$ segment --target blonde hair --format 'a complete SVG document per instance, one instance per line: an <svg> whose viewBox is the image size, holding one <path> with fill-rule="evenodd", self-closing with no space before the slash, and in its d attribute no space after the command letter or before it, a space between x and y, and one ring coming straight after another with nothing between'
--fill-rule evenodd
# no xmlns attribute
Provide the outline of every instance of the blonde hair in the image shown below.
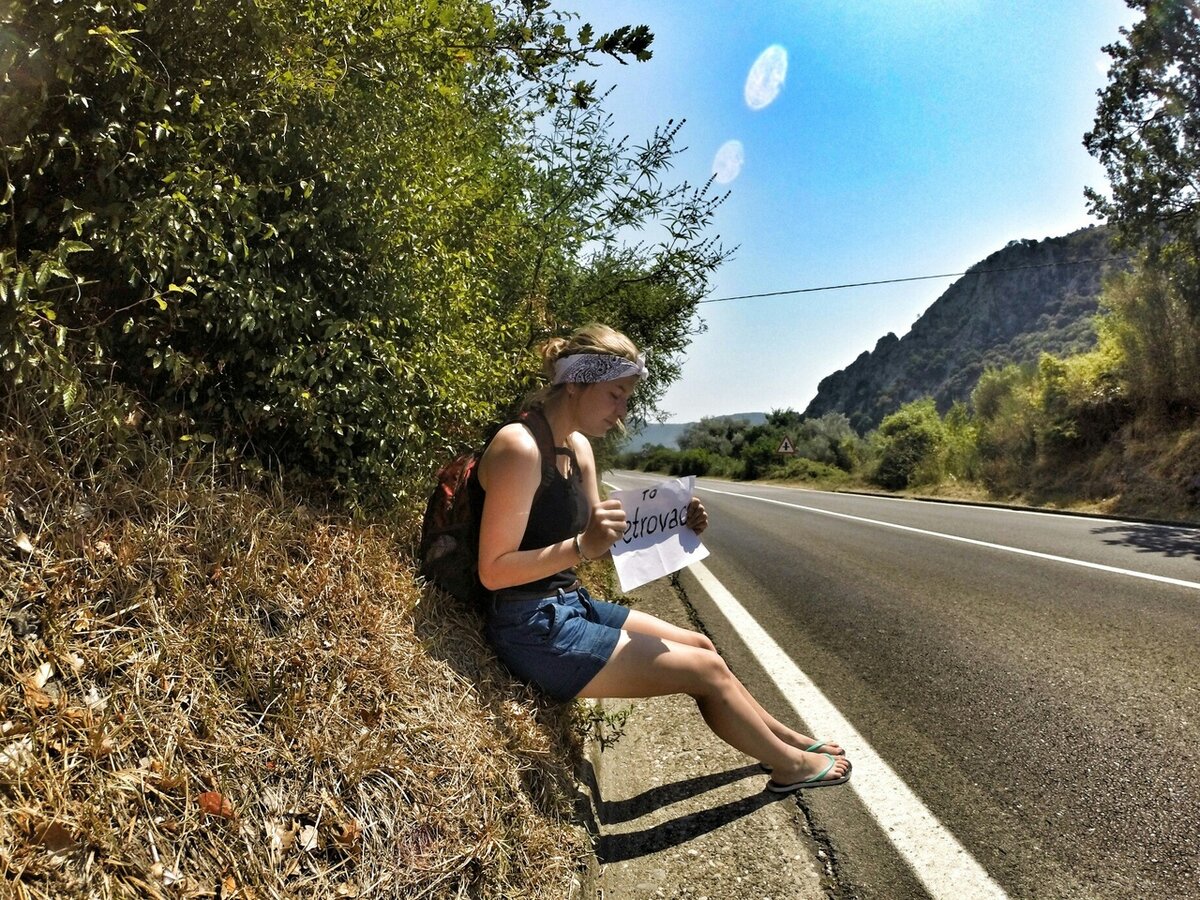
<svg viewBox="0 0 1200 900"><path fill-rule="evenodd" d="M580 328L567 338L555 337L544 342L539 349L542 360L542 369L547 382L553 382L556 361L568 355L593 353L617 356L636 362L639 356L639 349L627 336L604 324L593 323ZM524 405L528 408L542 407L549 398L562 389L565 385L549 383L528 397Z"/></svg>

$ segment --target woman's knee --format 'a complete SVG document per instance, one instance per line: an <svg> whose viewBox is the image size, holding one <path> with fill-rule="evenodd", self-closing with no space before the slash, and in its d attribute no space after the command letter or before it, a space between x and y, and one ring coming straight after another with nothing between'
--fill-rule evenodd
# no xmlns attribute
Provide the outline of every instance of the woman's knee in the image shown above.
<svg viewBox="0 0 1200 900"><path fill-rule="evenodd" d="M716 648L714 643L705 635L699 632L691 632L694 636L695 646L708 652L717 653Z"/></svg>
<svg viewBox="0 0 1200 900"><path fill-rule="evenodd" d="M733 686L734 682L734 676L723 658L714 650L701 649L695 656L694 670L698 683L698 690L693 693L697 696L707 696L721 694Z"/></svg>
<svg viewBox="0 0 1200 900"><path fill-rule="evenodd" d="M682 633L677 638L680 642L708 652L716 652L715 644L703 633L682 628L678 630Z"/></svg>

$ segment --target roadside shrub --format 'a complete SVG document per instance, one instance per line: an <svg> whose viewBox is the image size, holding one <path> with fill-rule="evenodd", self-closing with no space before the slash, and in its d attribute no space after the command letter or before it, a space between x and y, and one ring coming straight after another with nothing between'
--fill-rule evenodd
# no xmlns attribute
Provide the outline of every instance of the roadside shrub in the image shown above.
<svg viewBox="0 0 1200 900"><path fill-rule="evenodd" d="M421 4L376 11L360 0L315 6L272 1L147 5L131 0L35 0L8 6L3 18L6 83L0 109L7 186L0 215L9 246L0 248L0 295L14 304L0 353L12 385L37 390L48 364L68 359L103 379L125 383L179 422L180 430L224 436L236 455L321 473L353 494L368 484L396 486L396 476L424 467L436 449L463 429L495 416L496 395L511 396L512 374L531 367L509 336L503 308L477 260L484 230L517 218L506 117L474 115L464 101L478 73L437 45L485 46L496 41L491 8L474 0L452 0L454 35L437 33ZM493 166L463 165L476 154Z"/></svg>
<svg viewBox="0 0 1200 900"><path fill-rule="evenodd" d="M989 489L1001 495L1020 492L1029 484L1037 454L1037 430L1039 418L1033 394L1034 370L1010 364L1002 369L985 369L972 395L975 418L976 437L980 460L980 477Z"/></svg>
<svg viewBox="0 0 1200 900"><path fill-rule="evenodd" d="M1107 361L1126 403L1144 419L1164 423L1183 421L1200 413L1200 301L1195 282L1200 280L1200 262L1188 258L1179 247L1153 258L1143 254L1134 270L1112 277L1101 297L1101 315L1097 321L1101 349L1108 352Z"/></svg>
<svg viewBox="0 0 1200 900"><path fill-rule="evenodd" d="M956 402L947 413L943 420L945 439L943 466L945 474L954 478L971 481L978 480L981 470L981 460L978 441L978 429L966 405Z"/></svg>
<svg viewBox="0 0 1200 900"><path fill-rule="evenodd" d="M1108 441L1129 417L1131 411L1117 373L1117 366L1110 346L1095 351L1062 359L1045 354L1040 361L1036 381L1037 399L1041 415L1038 427L1039 455L1049 460L1061 454L1094 451Z"/></svg>
<svg viewBox="0 0 1200 900"><path fill-rule="evenodd" d="M840 468L803 457L795 457L780 465L773 467L767 474L768 478L790 481L813 482L829 485L834 485L847 482L850 476Z"/></svg>
<svg viewBox="0 0 1200 900"><path fill-rule="evenodd" d="M642 456L637 466L641 470L667 473L671 471L672 464L680 452L661 446L657 446L652 448Z"/></svg>
<svg viewBox="0 0 1200 900"><path fill-rule="evenodd" d="M925 398L905 405L882 421L875 435L879 455L872 481L892 491L920 484L938 482L942 473L942 454L946 441L945 431L932 398Z"/></svg>
<svg viewBox="0 0 1200 900"><path fill-rule="evenodd" d="M708 475L714 460L714 455L704 450L687 450L675 454L670 463L669 472L673 477L682 477L691 475L698 476Z"/></svg>
<svg viewBox="0 0 1200 900"><path fill-rule="evenodd" d="M647 350L651 374L638 400L651 405L678 371L678 356L698 328L691 312L725 253L706 227L722 198L660 177L671 165L679 123L658 130L641 147L613 139L589 83L569 74L598 54L644 59L652 36L642 27L596 36L587 25L574 36L547 3L492 3L485 0L241 0L151 4L133 0L29 0L0 7L0 365L6 390L40 391L46 400L70 407L87 383L123 383L175 424L178 433L215 443L224 459L326 478L350 504L383 506L410 498L449 451L470 444L530 387L538 367L530 346L591 320L609 321ZM620 237L648 220L664 224L662 240L627 248Z"/></svg>

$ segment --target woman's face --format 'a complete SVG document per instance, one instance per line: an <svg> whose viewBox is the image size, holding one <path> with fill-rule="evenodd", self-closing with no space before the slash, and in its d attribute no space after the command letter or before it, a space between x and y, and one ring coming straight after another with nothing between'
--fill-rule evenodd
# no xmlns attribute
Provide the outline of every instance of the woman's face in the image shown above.
<svg viewBox="0 0 1200 900"><path fill-rule="evenodd" d="M583 386L579 394L579 414L580 430L592 437L601 437L614 427L618 421L623 421L627 412L628 401L640 380L637 374L618 379Z"/></svg>

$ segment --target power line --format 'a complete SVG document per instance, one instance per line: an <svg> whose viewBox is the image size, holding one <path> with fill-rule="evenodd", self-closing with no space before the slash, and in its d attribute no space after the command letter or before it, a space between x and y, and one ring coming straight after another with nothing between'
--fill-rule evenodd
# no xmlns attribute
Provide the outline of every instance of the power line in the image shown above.
<svg viewBox="0 0 1200 900"><path fill-rule="evenodd" d="M997 268L993 269L978 269L964 272L896 278L872 281L822 286L706 299L697 303L711 303L758 298L764 298L878 285L965 276L1072 265L1077 265L1129 260L1129 256L1112 256L1108 257Z"/></svg>

